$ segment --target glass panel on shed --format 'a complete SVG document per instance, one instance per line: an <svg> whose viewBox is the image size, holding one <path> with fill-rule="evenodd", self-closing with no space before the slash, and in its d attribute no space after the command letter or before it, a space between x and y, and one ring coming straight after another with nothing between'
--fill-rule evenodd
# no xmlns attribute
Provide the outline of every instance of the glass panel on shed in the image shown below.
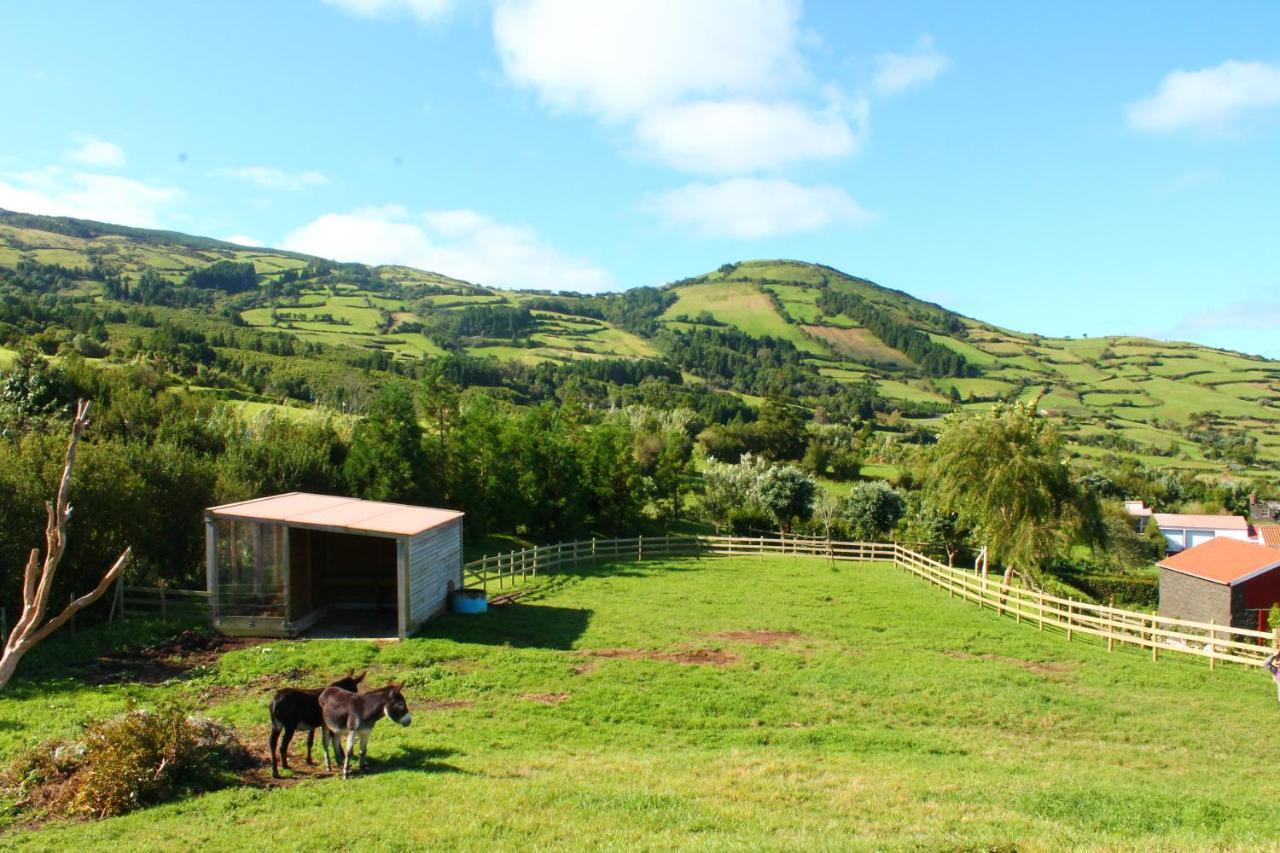
<svg viewBox="0 0 1280 853"><path fill-rule="evenodd" d="M263 617L285 617L285 528L280 525L246 521L220 519L215 522L217 531L216 582L220 614L226 616Z"/></svg>

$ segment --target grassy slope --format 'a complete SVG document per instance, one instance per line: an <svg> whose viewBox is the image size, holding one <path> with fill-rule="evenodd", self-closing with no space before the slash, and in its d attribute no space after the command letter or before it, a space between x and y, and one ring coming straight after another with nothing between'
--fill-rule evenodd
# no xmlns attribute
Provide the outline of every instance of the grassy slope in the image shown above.
<svg viewBox="0 0 1280 853"><path fill-rule="evenodd" d="M932 339L961 353L983 371L980 378L930 381L916 376L909 361L842 317L824 317L814 302L824 286L859 294L901 320L947 316L943 308L825 267L789 261L745 261L676 285L677 302L664 315L667 326L680 326L671 318L708 311L721 321L755 334L786 338L811 355L822 374L852 384L872 373L889 399L943 402L953 386L965 400L1015 395L1055 415L1070 414L1076 419L1070 431L1096 427L1116 431L1150 448L1180 447L1179 456L1160 460L1165 467L1206 468L1201 452L1168 424L1183 425L1193 412L1212 410L1259 438L1266 463L1280 461L1280 392L1280 364L1196 345L1131 338L1044 339L959 317L968 332L961 338L931 330ZM333 345L383 349L407 359L440 352L419 332L378 335L381 308L392 312L397 322L414 320L413 304L426 303L431 311L459 310L472 303L521 303L534 295L478 287L438 274L402 267L382 267L382 276L406 285L446 286L454 292L397 300L345 287L336 295L320 290L305 295L299 306L279 305L278 310L311 318L273 324L269 308L244 313L250 325L291 332L301 338ZM33 228L33 220L0 213L0 264L12 264L24 258L87 267L92 249L133 276L150 267L177 281L190 269L223 258L252 261L264 275L305 264L305 257L266 249L246 249L211 240L128 229L87 237ZM658 353L654 343L607 324L539 311L539 328L530 347L511 347L507 341L476 342L471 353L527 363L606 357L650 358ZM325 312L348 323L326 323L313 318ZM81 289L94 294L98 285L86 281Z"/></svg>
<svg viewBox="0 0 1280 853"><path fill-rule="evenodd" d="M1280 759L1280 748L1267 736L1277 711L1269 682L1255 671L1204 668L1043 634L947 597L888 566L846 566L833 570L813 559L751 559L633 565L552 580L537 597L479 618L445 617L430 624L427 637L381 647L361 642L276 642L232 653L188 684L130 690L141 697L224 688L214 713L262 736L264 696L284 672L301 665L315 682L350 666L372 666L375 682L402 678L416 718L409 730L379 724L370 743L376 771L348 782L322 777L277 790L240 787L98 823L58 824L3 839L16 847L298 848L330 841L371 848L431 845L468 849L549 847L876 848L1132 846L1156 848L1270 843L1280 831L1269 788L1256 780ZM15 681L0 708L0 741L8 752L36 737L72 734L76 719L122 707L124 688L87 688L72 678ZM726 667L590 655L608 649L669 652L713 649L732 656ZM796 633L772 648L714 635L759 628Z"/></svg>

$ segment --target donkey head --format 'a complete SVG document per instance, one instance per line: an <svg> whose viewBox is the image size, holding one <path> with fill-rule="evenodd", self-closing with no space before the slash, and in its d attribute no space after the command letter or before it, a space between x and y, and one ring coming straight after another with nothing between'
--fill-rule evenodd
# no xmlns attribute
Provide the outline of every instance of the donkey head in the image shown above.
<svg viewBox="0 0 1280 853"><path fill-rule="evenodd" d="M402 692L403 685L391 684L381 690L388 696L384 707L384 713L387 718L405 727L409 726L411 722L411 714L408 708Z"/></svg>
<svg viewBox="0 0 1280 853"><path fill-rule="evenodd" d="M333 682L330 686L337 687L350 692L357 692L359 683L363 680L367 673L367 670L358 675L354 675L354 670L349 670L347 674L343 678Z"/></svg>

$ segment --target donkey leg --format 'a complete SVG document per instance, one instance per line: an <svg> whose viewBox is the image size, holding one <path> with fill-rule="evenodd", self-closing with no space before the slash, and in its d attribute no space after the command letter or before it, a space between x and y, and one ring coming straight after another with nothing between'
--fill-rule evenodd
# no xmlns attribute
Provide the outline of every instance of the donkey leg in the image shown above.
<svg viewBox="0 0 1280 853"><path fill-rule="evenodd" d="M324 755L326 772L331 772L330 751L330 740L331 734L327 726L323 726L321 731L322 737L322 748Z"/></svg>
<svg viewBox="0 0 1280 853"><path fill-rule="evenodd" d="M277 765L277 743L279 739L281 731L279 727L273 719L269 740L269 746L271 754L272 764L272 774L273 778L280 778L279 771Z"/></svg>
<svg viewBox="0 0 1280 853"><path fill-rule="evenodd" d="M362 774L365 770L367 746L369 738L369 733L367 730L360 732L360 758L359 769Z"/></svg>
<svg viewBox="0 0 1280 853"><path fill-rule="evenodd" d="M292 724L286 724L283 728L283 735L281 739L280 750L280 760L281 766L285 769L289 769L288 764L287 753L290 742L296 731L296 726Z"/></svg>
<svg viewBox="0 0 1280 853"><path fill-rule="evenodd" d="M355 730L349 730L347 736L345 753L343 757L343 764L342 766L343 778L346 779L348 775L349 760L355 745L355 741L357 734Z"/></svg>
<svg viewBox="0 0 1280 853"><path fill-rule="evenodd" d="M314 765L312 753L315 729L308 729L307 735L306 754L306 763L309 765Z"/></svg>

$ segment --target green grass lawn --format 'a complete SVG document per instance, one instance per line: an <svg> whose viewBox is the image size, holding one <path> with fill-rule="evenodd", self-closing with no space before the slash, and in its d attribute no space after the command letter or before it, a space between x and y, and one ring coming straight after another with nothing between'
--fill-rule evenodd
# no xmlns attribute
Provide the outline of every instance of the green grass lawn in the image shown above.
<svg viewBox="0 0 1280 853"><path fill-rule="evenodd" d="M718 321L735 326L753 336L770 336L791 341L802 352L825 354L826 350L822 345L806 337L798 327L787 323L774 307L772 303L756 284L748 282L717 282L684 286L677 289L678 298L662 316L669 320L683 314L694 320L703 311L709 311Z"/></svg>
<svg viewBox="0 0 1280 853"><path fill-rule="evenodd" d="M84 718L121 709L128 694L145 703L161 694L182 694L256 738L264 737L266 696L295 667L317 684L349 667L371 667L373 683L402 679L415 719L408 730L381 723L371 738L372 772L347 782L302 770L298 784L275 788L241 786L107 820L12 829L0 842L20 848L294 849L327 843L359 849L451 848L964 849L1168 848L1268 846L1280 835L1280 821L1266 777L1280 756L1271 732L1278 713L1269 680L1254 669L1222 668L1212 674L1197 661L1162 660L1036 630L951 598L890 566L843 564L834 569L810 558L710 559L612 566L549 578L535 595L481 617L440 617L417 639L385 646L360 641L271 642L225 654L215 665L165 687L85 686L66 637L8 688L0 708L0 745L7 754L36 738L72 734Z"/></svg>

